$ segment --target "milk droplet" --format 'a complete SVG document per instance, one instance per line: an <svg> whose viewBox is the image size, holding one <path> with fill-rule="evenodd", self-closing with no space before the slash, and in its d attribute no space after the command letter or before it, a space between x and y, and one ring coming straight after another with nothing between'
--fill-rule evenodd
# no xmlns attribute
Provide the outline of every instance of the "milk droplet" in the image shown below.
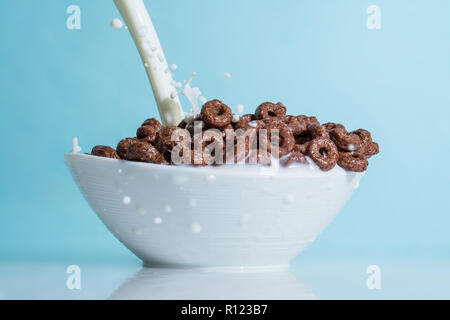
<svg viewBox="0 0 450 320"><path fill-rule="evenodd" d="M161 224L162 222L162 218L158 217L156 217L155 219L154 217L153 223L157 225Z"/></svg>
<svg viewBox="0 0 450 320"><path fill-rule="evenodd" d="M194 208L197 207L197 201L194 199L190 199L189 202L189 206L190 208Z"/></svg>
<svg viewBox="0 0 450 320"><path fill-rule="evenodd" d="M115 29L121 29L123 26L123 24L121 20L117 18L113 19L110 23L110 26Z"/></svg>
<svg viewBox="0 0 450 320"><path fill-rule="evenodd" d="M224 73L224 77L229 79L230 77L231 79L231 74L226 72Z"/></svg>
<svg viewBox="0 0 450 320"><path fill-rule="evenodd" d="M124 196L122 201L124 201L122 202L126 205L129 205L131 202L131 198L128 196Z"/></svg>
<svg viewBox="0 0 450 320"><path fill-rule="evenodd" d="M177 65L176 64L172 64L168 67L171 68L169 69L173 71L177 69Z"/></svg>
<svg viewBox="0 0 450 320"><path fill-rule="evenodd" d="M196 223L195 223L191 225L191 232L194 233L200 233L202 230L202 226L200 224Z"/></svg>
<svg viewBox="0 0 450 320"><path fill-rule="evenodd" d="M238 114L242 114L244 111L244 106L242 104L238 104L236 107L236 113Z"/></svg>
<svg viewBox="0 0 450 320"><path fill-rule="evenodd" d="M212 175L209 175L205 177L206 182L208 183L212 183L216 181L216 176Z"/></svg>
<svg viewBox="0 0 450 320"><path fill-rule="evenodd" d="M164 211L167 213L171 213L173 210L171 206L169 205L165 205L164 207Z"/></svg>

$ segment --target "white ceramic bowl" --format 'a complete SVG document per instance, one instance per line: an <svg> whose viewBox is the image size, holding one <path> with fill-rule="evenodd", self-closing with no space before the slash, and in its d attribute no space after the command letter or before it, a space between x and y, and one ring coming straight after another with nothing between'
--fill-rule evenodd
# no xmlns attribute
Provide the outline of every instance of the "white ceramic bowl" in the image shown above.
<svg viewBox="0 0 450 320"><path fill-rule="evenodd" d="M198 168L165 166L103 158L80 154L69 154L64 157L73 177L86 199L102 221L117 238L148 265L161 267L260 266L286 264L305 248L312 243L343 207L359 184L362 174L349 173L337 167L329 172L312 169L305 165L297 168L282 168L277 172L255 166L233 166Z"/></svg>

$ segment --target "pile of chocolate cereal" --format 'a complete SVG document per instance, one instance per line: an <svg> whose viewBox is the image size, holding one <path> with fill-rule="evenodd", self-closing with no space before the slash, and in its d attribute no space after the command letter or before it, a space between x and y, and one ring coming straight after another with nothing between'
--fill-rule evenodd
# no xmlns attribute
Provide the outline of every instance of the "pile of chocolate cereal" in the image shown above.
<svg viewBox="0 0 450 320"><path fill-rule="evenodd" d="M173 165L172 156L172 151L181 139L173 139L173 134L176 130L185 129L194 142L194 129L200 127L200 133L213 129L222 134L212 137L200 134L202 151L206 150L213 142L217 143L218 138L223 145L223 153L206 156L207 152L194 152L194 144L189 148L191 164L198 166L230 164L228 155L231 149L233 153L231 164L246 161L253 156L257 163L269 166L273 158L265 151L270 150L272 136L271 132L276 130L277 134L278 155L275 155L283 166L289 166L295 163L308 163L308 156L322 171L329 171L337 165L348 171L363 172L368 168L368 158L379 153L379 145L373 141L370 132L364 129L348 132L343 125L334 123L320 124L316 117L286 115L288 109L281 103L263 102L256 110L254 114L248 114L241 116L233 115L232 110L225 104L218 100L213 100L204 104L198 116L183 121L177 126L170 126L164 127L157 119L147 119L137 131L136 137L123 139L118 144L116 149L105 146L95 146L90 154L96 156L157 164ZM265 128L267 138L264 144L267 148L262 153L261 138L254 141L245 140L245 151L236 153L236 145L230 147L228 136L248 130L260 131Z"/></svg>

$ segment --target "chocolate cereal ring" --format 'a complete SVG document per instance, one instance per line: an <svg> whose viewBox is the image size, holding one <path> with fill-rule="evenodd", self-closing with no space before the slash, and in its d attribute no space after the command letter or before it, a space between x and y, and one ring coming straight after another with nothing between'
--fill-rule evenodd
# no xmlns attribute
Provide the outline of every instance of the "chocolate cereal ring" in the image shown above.
<svg viewBox="0 0 450 320"><path fill-rule="evenodd" d="M230 124L225 127L221 129L221 131L223 138L225 138L227 133L229 133L233 134L234 132L234 128L232 124ZM214 131L214 128L210 128L208 129L213 129Z"/></svg>
<svg viewBox="0 0 450 320"><path fill-rule="evenodd" d="M258 120L264 120L269 119L280 118L285 116L287 111L286 107L281 103L279 103L275 104L270 102L267 102L263 103L256 109L255 114L255 118Z"/></svg>
<svg viewBox="0 0 450 320"><path fill-rule="evenodd" d="M143 142L152 143L154 143L156 136L157 133L160 129L156 127L152 126L145 125L138 128L136 135L139 140L143 140Z"/></svg>
<svg viewBox="0 0 450 320"><path fill-rule="evenodd" d="M248 123L252 121L254 115L252 114L246 114L242 116L241 116L239 120L235 125L236 128L243 129L247 129Z"/></svg>
<svg viewBox="0 0 450 320"><path fill-rule="evenodd" d="M205 162L209 165L216 164L223 164L223 160L225 152L225 143L224 138L225 132L221 131L217 129L208 129L202 133L201 142L203 158L204 162ZM233 130L232 128L230 129L229 128L226 130Z"/></svg>
<svg viewBox="0 0 450 320"><path fill-rule="evenodd" d="M366 158L369 158L379 153L379 147L378 143L374 142L371 143L371 144L366 147L364 151L364 156L365 154Z"/></svg>
<svg viewBox="0 0 450 320"><path fill-rule="evenodd" d="M309 141L308 143L300 144L295 144L293 148L293 152L299 152L305 155L307 154L307 149L309 145Z"/></svg>
<svg viewBox="0 0 450 320"><path fill-rule="evenodd" d="M366 157L370 158L370 157L379 153L379 148L378 144L373 142L371 135L369 131L362 129L361 129L351 132L357 135L358 135L360 139L361 147L360 153L363 153Z"/></svg>
<svg viewBox="0 0 450 320"><path fill-rule="evenodd" d="M296 117L298 121L304 125L307 128L313 124L320 125L320 124L316 117L309 117L304 115L300 115Z"/></svg>
<svg viewBox="0 0 450 320"><path fill-rule="evenodd" d="M158 164L163 163L163 158L161 154L154 146L149 143L143 142L137 142L130 145L128 150L126 154L126 159L130 161L143 162Z"/></svg>
<svg viewBox="0 0 450 320"><path fill-rule="evenodd" d="M187 127L188 123L188 122L185 121L187 120L183 120L178 124L178 128L185 129Z"/></svg>
<svg viewBox="0 0 450 320"><path fill-rule="evenodd" d="M344 126L339 126L329 131L329 135L331 139L336 145L340 151L352 152L360 150L361 146L361 142L360 138L357 134L353 133L348 133Z"/></svg>
<svg viewBox="0 0 450 320"><path fill-rule="evenodd" d="M232 123L233 115L231 109L225 104L218 100L213 100L204 104L201 111L201 117L207 126L220 129L225 127Z"/></svg>
<svg viewBox="0 0 450 320"><path fill-rule="evenodd" d="M366 171L368 166L368 162L365 156L361 154L353 152L339 152L339 156L338 165L342 168L348 171L357 172L362 172Z"/></svg>
<svg viewBox="0 0 450 320"><path fill-rule="evenodd" d="M257 130L252 131L247 131L241 134L241 132L237 131L232 142L227 140L225 143L224 163L227 164L241 163L243 161L247 158L252 148L257 146Z"/></svg>
<svg viewBox="0 0 450 320"><path fill-rule="evenodd" d="M202 131L206 129L206 125L205 124L203 120L202 122L201 116L197 116L192 120L188 122L187 123L185 129L193 136L195 132L195 130Z"/></svg>
<svg viewBox="0 0 450 320"><path fill-rule="evenodd" d="M91 154L95 156L109 158L116 159L120 159L120 158L116 151L112 148L108 146L96 146L92 149Z"/></svg>
<svg viewBox="0 0 450 320"><path fill-rule="evenodd" d="M280 159L280 164L283 166L289 166L296 163L300 163L304 164L308 163L308 162L305 155L302 153L297 151L293 151L288 155L287 156Z"/></svg>
<svg viewBox="0 0 450 320"><path fill-rule="evenodd" d="M139 141L138 140L137 138L125 138L119 142L116 148L116 151L120 158L125 159L130 145L135 143Z"/></svg>
<svg viewBox="0 0 450 320"><path fill-rule="evenodd" d="M307 151L309 156L319 168L323 171L328 171L334 168L337 163L339 157L339 153L337 148L335 144L329 139L319 138L312 141L309 145Z"/></svg>
<svg viewBox="0 0 450 320"><path fill-rule="evenodd" d="M334 129L338 128L342 128L346 129L345 128L343 125L330 122L328 123L323 124L323 127L325 127L325 129L329 132Z"/></svg>
<svg viewBox="0 0 450 320"><path fill-rule="evenodd" d="M154 127L156 130L157 131L161 129L162 127L161 123L156 119L154 118L149 118L151 119L147 119L142 125L143 126L147 126Z"/></svg>
<svg viewBox="0 0 450 320"><path fill-rule="evenodd" d="M299 120L297 117L293 116L286 116L284 120L284 122L289 128L295 137L296 136L300 135L307 130L307 127L304 122L300 121Z"/></svg>
<svg viewBox="0 0 450 320"><path fill-rule="evenodd" d="M328 130L324 126L316 124L313 124L309 126L307 130L308 134L312 137L313 140L319 138L323 138L328 139L329 137Z"/></svg>
<svg viewBox="0 0 450 320"><path fill-rule="evenodd" d="M242 116L235 126L236 129L246 130L249 129L260 129L264 127L265 123L259 120L254 120L254 115L250 114L247 114Z"/></svg>
<svg viewBox="0 0 450 320"><path fill-rule="evenodd" d="M286 155L290 153L294 147L295 143L295 138L288 126L283 123L279 121L271 121L263 128L267 130L267 134L262 136L262 142L266 145L268 152L272 152L272 149L275 143L278 143L279 151L279 155L272 155L276 157L281 157ZM274 130L278 130L278 137L272 135L276 131Z"/></svg>
<svg viewBox="0 0 450 320"><path fill-rule="evenodd" d="M264 121L260 120L253 120L248 123L246 130L254 130L252 129L258 130L264 128L266 124Z"/></svg>
<svg viewBox="0 0 450 320"><path fill-rule="evenodd" d="M314 123L309 126L307 130L303 132L299 135L294 135L296 143L296 144L303 145L307 146L312 140L319 138L329 139L329 135L328 132L325 127L315 123Z"/></svg>
<svg viewBox="0 0 450 320"><path fill-rule="evenodd" d="M181 135L177 135L176 132L178 130L184 131L181 129L175 126L167 126L169 127L164 127L160 130L157 133L155 139L155 145L158 150L162 153L166 151L170 151L171 152L173 148L181 142L183 141Z"/></svg>
<svg viewBox="0 0 450 320"><path fill-rule="evenodd" d="M201 167L203 166L207 166L209 165L207 161L208 160L204 158L203 152L199 151L200 152L195 152L193 149L191 152L191 162L193 166Z"/></svg>

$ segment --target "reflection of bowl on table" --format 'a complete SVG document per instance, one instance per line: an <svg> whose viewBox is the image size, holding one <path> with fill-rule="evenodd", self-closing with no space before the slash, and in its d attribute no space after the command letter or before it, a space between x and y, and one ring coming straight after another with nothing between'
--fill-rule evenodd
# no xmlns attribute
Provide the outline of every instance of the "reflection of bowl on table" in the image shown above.
<svg viewBox="0 0 450 320"><path fill-rule="evenodd" d="M135 275L124 283L109 298L113 300L249 300L312 300L317 298L309 287L299 282L287 268L265 268L230 270L220 268L196 269L174 269L169 268L163 269L143 268Z"/></svg>
<svg viewBox="0 0 450 320"><path fill-rule="evenodd" d="M282 169L273 176L270 171L254 166L233 166L200 168L165 166L103 158L79 154L67 154L66 162L75 180L86 199L102 221L120 241L148 265L157 266L257 266L286 264L313 241L333 219L343 207L359 183L362 174L349 173L337 167L329 172L300 168Z"/></svg>

